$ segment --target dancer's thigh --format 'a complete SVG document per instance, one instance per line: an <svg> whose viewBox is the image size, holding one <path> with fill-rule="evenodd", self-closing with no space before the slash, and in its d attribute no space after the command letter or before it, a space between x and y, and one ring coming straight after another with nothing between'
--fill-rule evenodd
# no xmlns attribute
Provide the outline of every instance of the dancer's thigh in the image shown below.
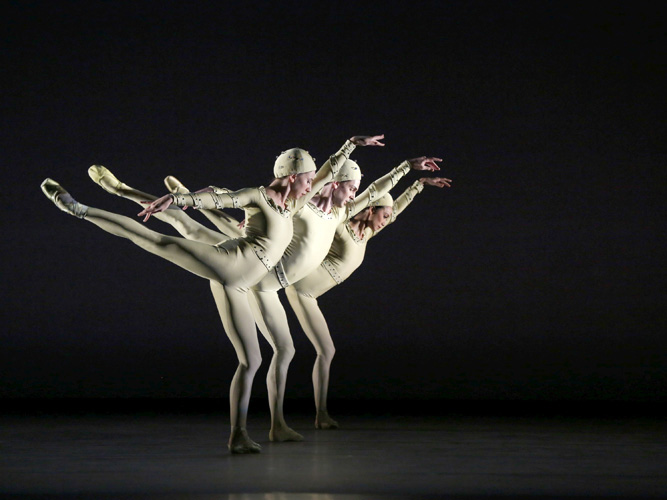
<svg viewBox="0 0 667 500"><path fill-rule="evenodd" d="M261 292L253 289L251 291L254 295L258 309L258 311L265 326L265 332L262 328L262 333L274 349L293 349L293 342L290 333L287 317L277 292Z"/></svg>
<svg viewBox="0 0 667 500"><path fill-rule="evenodd" d="M293 284L292 287L300 294L311 297L316 298L327 292L337 284L323 266L319 266L306 277Z"/></svg>
<svg viewBox="0 0 667 500"><path fill-rule="evenodd" d="M254 285L264 277L268 271L257 256L252 249L250 244L245 239L235 239L226 241L214 246L223 265L224 270L221 270L221 282L230 287L242 289L246 289Z"/></svg>
<svg viewBox="0 0 667 500"><path fill-rule="evenodd" d="M316 298L311 297L298 293L295 288L289 287L286 292L289 302L297 317L302 328L318 353L329 352L333 351L334 346L326 320L319 306Z"/></svg>
<svg viewBox="0 0 667 500"><path fill-rule="evenodd" d="M211 280L217 281L233 288L246 288L258 280L266 273L266 269L259 260L246 242L242 240L231 240L219 245L211 245L178 237L166 236L161 242L167 256L171 256L171 260L194 273Z"/></svg>
<svg viewBox="0 0 667 500"><path fill-rule="evenodd" d="M167 210L155 215L157 219L167 223L173 227L186 239L198 241L209 244L215 245L232 238L228 235L214 230L207 227L195 220L183 210Z"/></svg>
<svg viewBox="0 0 667 500"><path fill-rule="evenodd" d="M240 363L248 366L259 363L261 359L260 349L252 314L247 299L247 290L224 286L217 282L211 281L210 285L225 331L235 350Z"/></svg>

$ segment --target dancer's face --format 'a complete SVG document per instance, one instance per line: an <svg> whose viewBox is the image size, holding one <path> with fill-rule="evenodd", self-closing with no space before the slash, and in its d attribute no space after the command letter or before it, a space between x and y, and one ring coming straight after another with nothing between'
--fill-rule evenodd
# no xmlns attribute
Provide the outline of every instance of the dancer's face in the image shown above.
<svg viewBox="0 0 667 500"><path fill-rule="evenodd" d="M333 191L332 198L332 202L334 206L339 207L343 207L349 202L354 200L355 196L360 184L360 181L356 180L354 181L344 181L340 182L337 188Z"/></svg>
<svg viewBox="0 0 667 500"><path fill-rule="evenodd" d="M377 231L386 225L389 220L391 216L393 211L392 207L385 206L383 207L375 207L371 208L371 216L369 219L369 224L372 230Z"/></svg>
<svg viewBox="0 0 667 500"><path fill-rule="evenodd" d="M315 176L315 171L305 173L297 174L294 180L291 185L290 196L295 199L297 199L303 196L311 191L312 182Z"/></svg>

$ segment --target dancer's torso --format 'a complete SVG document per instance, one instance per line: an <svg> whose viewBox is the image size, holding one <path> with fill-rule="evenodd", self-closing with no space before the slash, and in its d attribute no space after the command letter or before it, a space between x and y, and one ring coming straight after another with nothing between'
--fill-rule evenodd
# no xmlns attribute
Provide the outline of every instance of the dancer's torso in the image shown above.
<svg viewBox="0 0 667 500"><path fill-rule="evenodd" d="M373 236L373 231L368 227L360 238L349 225L349 223L344 223L339 225L336 229L334 239L330 249L325 259L338 274L341 280L347 279L361 264L364 258L368 240Z"/></svg>
<svg viewBox="0 0 667 500"><path fill-rule="evenodd" d="M259 291L276 291L303 278L318 267L329 251L337 227L346 216L345 209L334 207L329 213L325 213L312 203L308 203L305 207L297 212L293 217L294 229L293 236L281 258L280 267L274 272L269 273L256 287ZM283 276L277 276L276 273L283 273Z"/></svg>

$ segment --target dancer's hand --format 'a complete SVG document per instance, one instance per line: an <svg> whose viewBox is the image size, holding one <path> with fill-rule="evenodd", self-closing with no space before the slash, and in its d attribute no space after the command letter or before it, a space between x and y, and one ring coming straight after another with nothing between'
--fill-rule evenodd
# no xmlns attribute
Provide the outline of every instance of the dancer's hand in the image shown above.
<svg viewBox="0 0 667 500"><path fill-rule="evenodd" d="M161 212L167 209L172 205L173 201L171 194L167 194L157 199L152 202L141 202L144 203L149 203L147 207L136 215L140 216L144 216L143 222L145 222L149 219L152 214Z"/></svg>
<svg viewBox="0 0 667 500"><path fill-rule="evenodd" d="M435 162L442 162L443 160L439 158L422 156L422 157L415 158L408 160L412 169L420 171L436 171L441 169Z"/></svg>
<svg viewBox="0 0 667 500"><path fill-rule="evenodd" d="M382 146L386 145L379 141L384 139L384 134L380 135L372 136L354 136L350 138L350 141L357 146Z"/></svg>
<svg viewBox="0 0 667 500"><path fill-rule="evenodd" d="M438 177L425 177L418 180L424 185L428 185L440 188L447 187L451 187L452 180L450 179Z"/></svg>

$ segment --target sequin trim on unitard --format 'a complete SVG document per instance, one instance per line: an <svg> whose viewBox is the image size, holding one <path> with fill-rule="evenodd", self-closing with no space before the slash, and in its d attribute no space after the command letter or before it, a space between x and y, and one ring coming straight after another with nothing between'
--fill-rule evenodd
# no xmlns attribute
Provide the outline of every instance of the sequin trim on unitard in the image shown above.
<svg viewBox="0 0 667 500"><path fill-rule="evenodd" d="M274 266L270 260L266 255L265 251L259 245L252 243L251 247L254 252L269 272L272 270Z"/></svg>
<svg viewBox="0 0 667 500"><path fill-rule="evenodd" d="M321 264L326 270L337 284L342 284L343 280L340 276L336 270L334 265L327 259L325 259Z"/></svg>
<svg viewBox="0 0 667 500"><path fill-rule="evenodd" d="M275 265L275 273L277 278L280 283L282 288L286 288L291 285L290 284L287 279L285 271L283 265L282 260Z"/></svg>

